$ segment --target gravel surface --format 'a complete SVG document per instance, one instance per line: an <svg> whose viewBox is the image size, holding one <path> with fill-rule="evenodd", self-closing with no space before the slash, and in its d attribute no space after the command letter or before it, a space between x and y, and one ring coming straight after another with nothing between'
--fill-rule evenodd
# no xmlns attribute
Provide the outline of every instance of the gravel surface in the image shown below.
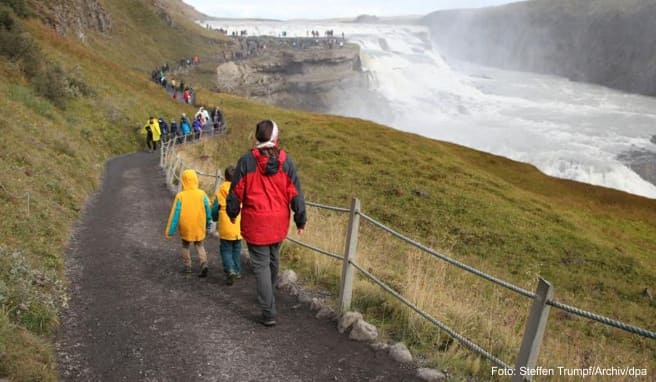
<svg viewBox="0 0 656 382"><path fill-rule="evenodd" d="M416 381L414 367L400 365L390 359L385 352L376 352L365 344L349 341L346 335L337 334L335 322L314 319L307 305L299 305L295 298L278 292L277 299L279 311L278 326L268 328L255 322L260 312L255 303L255 277L248 272L232 286L228 287L220 268L217 239L211 237L206 243L210 264L209 278L197 278L198 263L193 250L194 274L182 275L179 239L165 241L163 233L173 195L166 189L163 175L158 166L159 155L140 152L111 160L107 164L101 189L89 201L73 235L66 260L70 299L69 308L63 313L56 343L61 379L66 381Z"/></svg>

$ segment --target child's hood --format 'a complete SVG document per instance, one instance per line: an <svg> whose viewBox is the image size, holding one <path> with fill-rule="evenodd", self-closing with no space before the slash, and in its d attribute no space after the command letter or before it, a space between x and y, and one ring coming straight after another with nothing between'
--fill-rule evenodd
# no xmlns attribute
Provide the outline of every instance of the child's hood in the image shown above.
<svg viewBox="0 0 656 382"><path fill-rule="evenodd" d="M182 176L182 186L183 191L198 189L199 187L199 183L197 175L195 171L191 169L188 169L183 171Z"/></svg>

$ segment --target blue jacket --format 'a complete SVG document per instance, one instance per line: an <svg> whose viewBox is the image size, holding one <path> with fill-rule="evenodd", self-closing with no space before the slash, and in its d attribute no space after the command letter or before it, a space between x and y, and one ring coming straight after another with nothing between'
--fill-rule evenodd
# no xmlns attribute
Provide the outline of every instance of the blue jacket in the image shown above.
<svg viewBox="0 0 656 382"><path fill-rule="evenodd" d="M161 134L168 134L168 124L162 119L164 118L159 118L159 124L161 132Z"/></svg>
<svg viewBox="0 0 656 382"><path fill-rule="evenodd" d="M180 125L182 132L183 135L187 135L190 134L191 130L191 128L188 121L186 119L182 119L180 123Z"/></svg>
<svg viewBox="0 0 656 382"><path fill-rule="evenodd" d="M177 132L178 128L177 123L175 121L171 121L170 132L173 135L177 135L178 131Z"/></svg>
<svg viewBox="0 0 656 382"><path fill-rule="evenodd" d="M195 119L193 123L193 128L194 132L200 132L200 131L202 127L202 125L200 121L201 120Z"/></svg>

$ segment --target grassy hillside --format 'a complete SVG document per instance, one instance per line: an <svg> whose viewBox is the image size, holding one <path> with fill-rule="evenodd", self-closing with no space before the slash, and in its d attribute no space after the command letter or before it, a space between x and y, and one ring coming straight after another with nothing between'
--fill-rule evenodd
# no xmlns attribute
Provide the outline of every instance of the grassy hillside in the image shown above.
<svg viewBox="0 0 656 382"><path fill-rule="evenodd" d="M532 167L487 154L393 130L369 122L274 108L227 95L215 95L201 91L198 99L206 105L220 104L226 111L231 132L226 139L195 146L185 154L210 170L234 162L253 140L253 125L262 118L274 117L282 128L282 143L297 161L307 199L346 207L353 195L362 198L364 212L452 256L533 290L538 274L555 283L557 299L652 329L656 306L640 293L644 288L656 289L656 202L596 187L545 177ZM151 113L170 117L193 111L169 100L158 86L146 80L152 67L197 53L202 60L225 46L226 41L178 16L179 1L100 1L111 20L111 31L86 31L84 44L77 37L59 35L41 22L56 8L29 6L55 3L13 0L0 5L1 52L0 57L1 126L0 155L6 171L0 172L0 335L0 377L16 381L49 381L57 378L51 334L57 325L57 311L66 304L63 265L66 244L86 198L98 185L105 159L142 148L135 130ZM404 247L364 225L359 255L364 264L421 305L504 358L512 361L529 305ZM565 315L552 314L549 330L564 335L548 337L545 363L570 359L577 364L611 361L654 367L654 344ZM423 325L365 282L357 283L356 304L392 338L405 338L416 349L430 354L443 365L485 376L478 360L454 346L444 336ZM307 280L335 290L337 266L291 246L286 250L286 263L302 270ZM306 239L339 254L343 246L343 217L312 211ZM425 191L428 196L416 196L415 190Z"/></svg>
<svg viewBox="0 0 656 382"><path fill-rule="evenodd" d="M282 128L282 143L296 160L307 200L347 207L352 196L360 197L365 213L414 238L456 258L533 291L539 275L554 284L557 300L653 330L656 304L643 294L644 288L656 288L656 201L621 192L546 176L532 166L458 146L394 130L366 121L278 109L231 96L200 92L198 100L206 105L220 104L226 111L232 132L227 139L190 147L185 153L188 162L209 172L233 163L251 145L255 123L262 118L274 118ZM363 264L420 305L513 365L531 302L501 290L418 252L363 223L358 255ZM656 343L553 310L541 363L552 367L623 364L655 368ZM409 341L415 349L429 354L437 365L486 377L490 370L477 359L422 322L367 283L360 282L355 293L357 306L383 327L387 337ZM305 240L336 253L343 253L345 217L312 209ZM338 265L304 250L288 246L286 264L299 268L307 280L337 292ZM429 195L419 196L414 191L424 191Z"/></svg>
<svg viewBox="0 0 656 382"><path fill-rule="evenodd" d="M187 20L172 18L174 26L170 27L160 9L139 1L103 1L112 19L113 32L107 33L87 31L86 45L73 36L62 36L43 24L46 10L31 8L31 3L14 0L0 4L0 35L2 39L0 61L0 123L3 138L0 142L0 156L4 171L0 172L0 340L0 379L7 377L12 381L56 381L57 372L52 343L52 334L57 325L57 312L66 302L63 272L64 253L74 222L82 210L86 198L98 186L105 162L111 156L131 152L142 147L141 137L134 132L151 113L172 117L192 110L170 100L160 87L148 81L150 68L169 60L200 53L202 57L221 47L224 41L213 37ZM152 29L158 30L156 37L148 37Z"/></svg>

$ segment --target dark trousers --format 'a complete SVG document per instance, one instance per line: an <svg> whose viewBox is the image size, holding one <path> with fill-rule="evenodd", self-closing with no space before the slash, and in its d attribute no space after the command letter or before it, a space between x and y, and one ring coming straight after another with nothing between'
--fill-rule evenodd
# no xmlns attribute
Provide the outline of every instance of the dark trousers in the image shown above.
<svg viewBox="0 0 656 382"><path fill-rule="evenodd" d="M247 243L251 262L256 277L257 293L257 298L258 304L262 310L263 317L267 319L276 317L274 289L277 278L279 263L279 255L280 243L270 245L260 246L254 245Z"/></svg>
<svg viewBox="0 0 656 382"><path fill-rule="evenodd" d="M153 140L153 135L151 131L147 131L146 142L148 149L153 150L154 141Z"/></svg>

